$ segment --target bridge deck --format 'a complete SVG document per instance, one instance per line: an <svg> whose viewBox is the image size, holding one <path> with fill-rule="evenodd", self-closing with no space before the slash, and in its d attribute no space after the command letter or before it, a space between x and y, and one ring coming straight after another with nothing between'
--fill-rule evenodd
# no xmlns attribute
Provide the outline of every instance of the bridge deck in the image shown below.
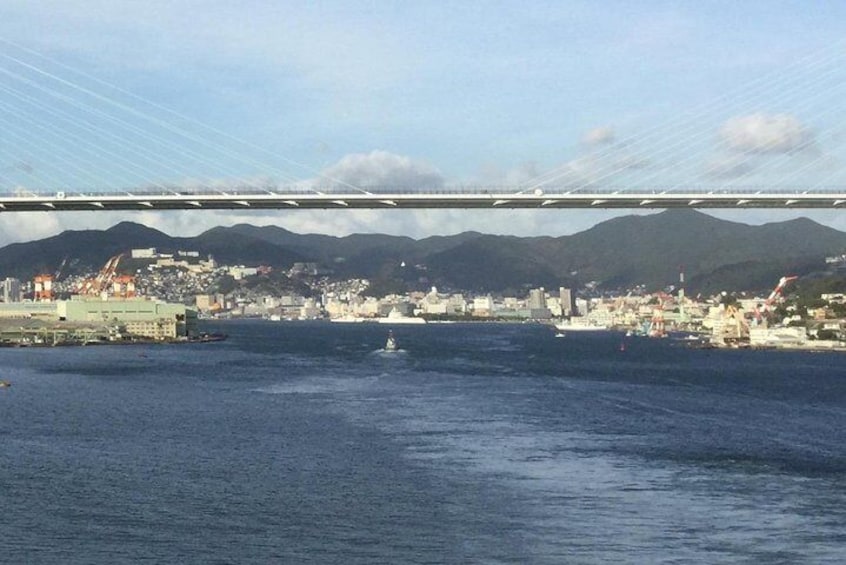
<svg viewBox="0 0 846 565"><path fill-rule="evenodd" d="M34 194L0 195L0 211L10 212L29 211L50 211L240 209L431 209L481 209L514 208L557 209L564 208L628 209L643 208L661 209L668 208L836 208L846 206L846 192L696 192L595 192L551 193L461 192L329 193L281 192L201 192L147 193Z"/></svg>

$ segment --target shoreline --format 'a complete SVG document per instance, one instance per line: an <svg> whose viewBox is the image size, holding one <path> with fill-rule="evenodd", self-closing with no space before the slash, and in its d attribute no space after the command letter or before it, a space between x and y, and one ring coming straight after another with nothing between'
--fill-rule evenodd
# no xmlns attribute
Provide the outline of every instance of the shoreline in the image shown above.
<svg viewBox="0 0 846 565"><path fill-rule="evenodd" d="M28 341L11 342L5 341L0 343L0 348L10 348L14 349L25 348L83 347L120 346L145 345L164 345L210 343L228 340L228 334L203 332L195 336L180 337L167 339L137 338L109 340L102 340L96 339L80 341L76 340L64 340L52 342L42 341L26 342Z"/></svg>

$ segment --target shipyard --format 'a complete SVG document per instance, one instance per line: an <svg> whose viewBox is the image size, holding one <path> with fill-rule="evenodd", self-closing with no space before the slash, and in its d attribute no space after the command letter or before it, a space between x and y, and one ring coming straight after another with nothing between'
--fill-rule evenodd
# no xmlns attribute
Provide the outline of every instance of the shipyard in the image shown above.
<svg viewBox="0 0 846 565"><path fill-rule="evenodd" d="M567 332L618 331L629 337L659 338L687 335L686 345L694 347L846 351L846 298L843 293L823 293L803 302L791 293L800 279L794 275L781 276L766 293L720 292L707 297L687 295L684 270L679 269L676 282L656 292L640 285L625 289L600 289L593 281L579 288L529 288L522 294L430 289L373 296L369 291L373 282L364 278L337 279L317 263L297 263L284 271L269 265L222 264L195 251L162 252L154 248L132 249L109 258L98 271L61 277L42 273L25 283L10 276L0 282L0 346L45 346L210 341L200 330L204 320L262 318L271 321L324 320L335 322L371 322L383 324L418 324L445 322L539 323L551 326L564 338ZM832 256L826 262L837 273L846 262L842 256ZM270 284L278 280L288 281L286 287Z"/></svg>
<svg viewBox="0 0 846 565"><path fill-rule="evenodd" d="M190 342L199 338L196 311L181 304L136 295L134 277L117 273L118 258L111 259L97 274L77 282L73 293L66 299L58 299L53 276L43 274L35 276L30 286L30 297L24 300L24 287L17 280L8 278L3 282L0 306L0 346L55 346L109 344Z"/></svg>

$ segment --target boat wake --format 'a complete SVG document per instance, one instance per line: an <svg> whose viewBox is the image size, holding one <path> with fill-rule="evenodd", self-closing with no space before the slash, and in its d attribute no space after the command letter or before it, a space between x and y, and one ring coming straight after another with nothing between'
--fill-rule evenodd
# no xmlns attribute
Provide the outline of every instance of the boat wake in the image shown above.
<svg viewBox="0 0 846 565"><path fill-rule="evenodd" d="M401 356L405 356L408 352L407 350L403 349L388 349L383 348L372 351L371 354L379 357L390 358Z"/></svg>
<svg viewBox="0 0 846 565"><path fill-rule="evenodd" d="M340 378L312 378L277 384L254 389L253 392L274 395L326 395L356 393L363 391L378 381L378 376L356 379Z"/></svg>

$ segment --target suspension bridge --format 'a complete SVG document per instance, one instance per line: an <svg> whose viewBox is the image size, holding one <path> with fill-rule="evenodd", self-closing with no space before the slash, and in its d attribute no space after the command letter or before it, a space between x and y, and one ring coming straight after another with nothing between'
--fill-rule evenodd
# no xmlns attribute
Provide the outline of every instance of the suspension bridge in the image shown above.
<svg viewBox="0 0 846 565"><path fill-rule="evenodd" d="M839 112L846 92L846 42L796 60L725 95L658 124L624 136L609 129L597 129L563 162L515 183L454 185L427 170L406 170L407 176L394 184L389 174L372 180L377 186L351 179L341 166L314 168L253 143L246 142L25 47L0 39L0 213L41 211L343 209L659 209L671 208L724 209L770 208L835 209L846 207L846 123Z"/></svg>
<svg viewBox="0 0 846 565"><path fill-rule="evenodd" d="M809 208L828 209L846 207L846 191L810 192L736 192L732 191L714 192L619 192L615 191L547 192L540 190L527 194L500 188L483 188L476 190L446 190L402 192L385 191L362 193L318 193L299 191L197 191L182 193L71 193L0 195L0 212L46 211L153 210L294 209L436 209L451 208L462 209L533 208L538 209L575 208L614 209L716 208L721 209L756 208Z"/></svg>

